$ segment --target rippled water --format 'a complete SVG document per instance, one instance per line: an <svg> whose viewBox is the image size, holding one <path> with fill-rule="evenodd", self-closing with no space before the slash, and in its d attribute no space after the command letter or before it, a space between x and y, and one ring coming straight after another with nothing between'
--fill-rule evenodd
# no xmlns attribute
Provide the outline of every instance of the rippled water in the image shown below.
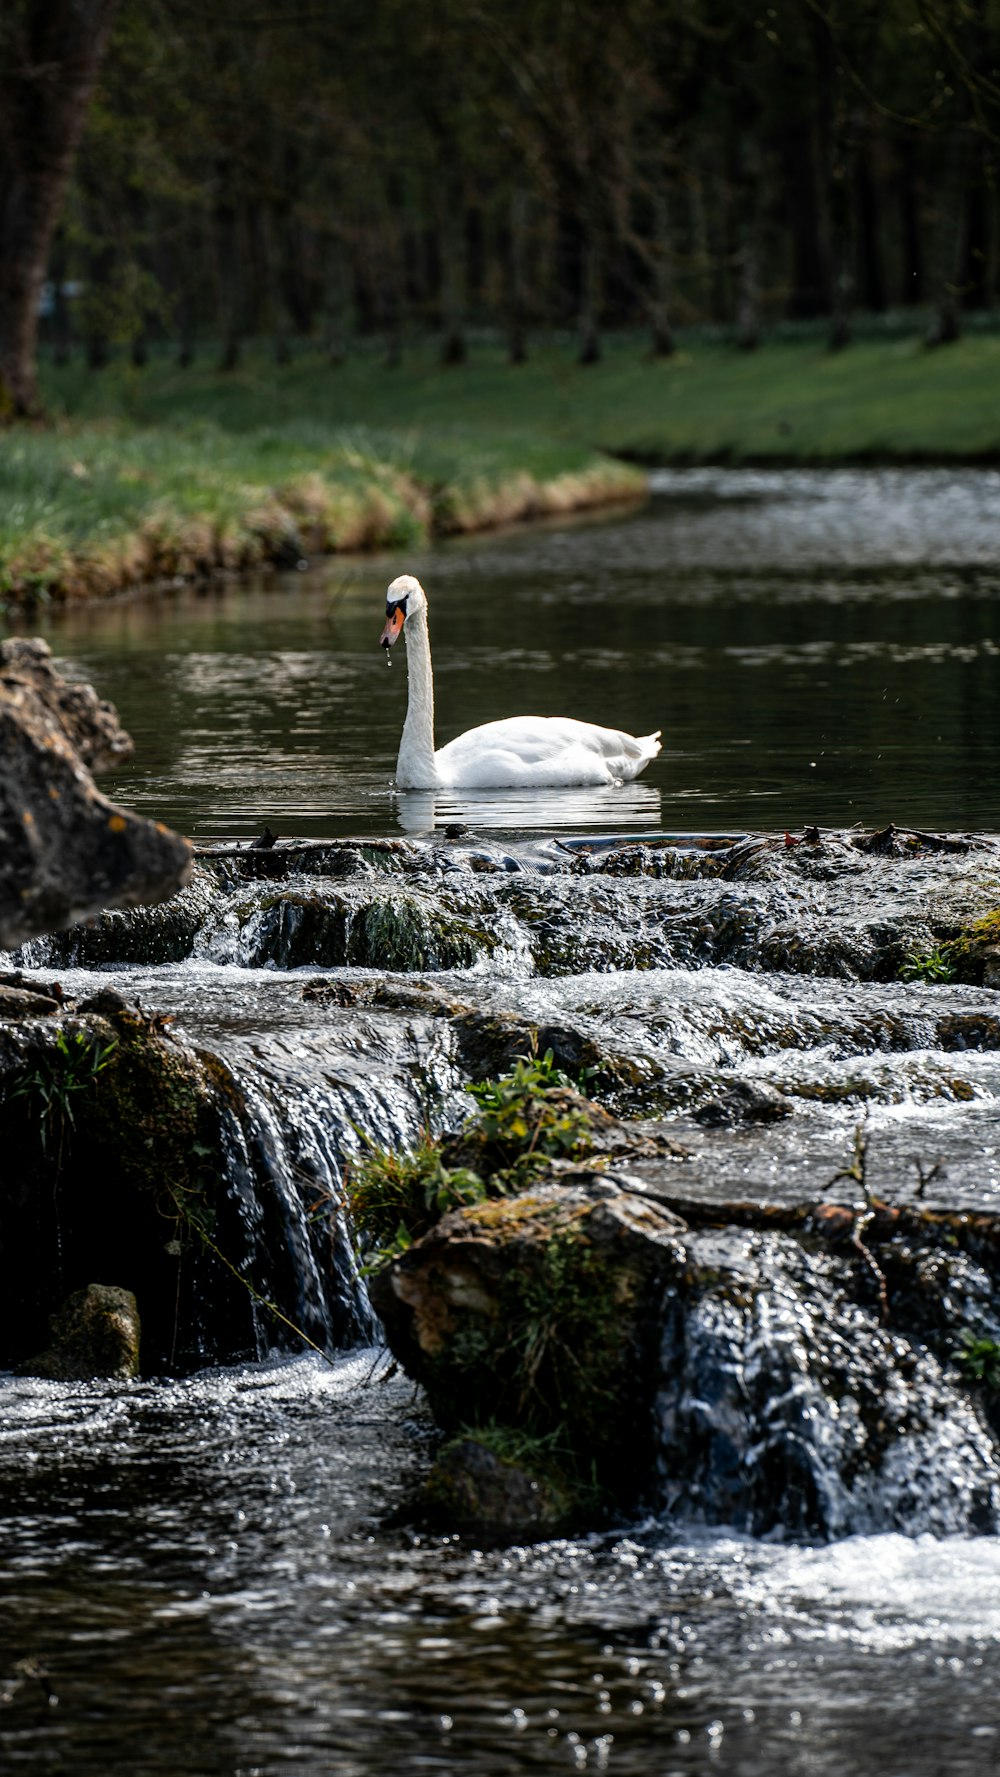
<svg viewBox="0 0 1000 1777"><path fill-rule="evenodd" d="M285 835L418 830L457 819L503 828L708 830L864 822L1000 829L998 654L1000 650L1000 475L992 471L761 472L690 470L657 475L655 497L633 516L463 542L402 558L328 563L269 584L229 585L53 614L43 625L56 647L115 701L137 742L136 761L106 788L194 835L250 834L265 823ZM570 714L643 732L662 726L665 751L637 784L622 790L522 797L394 796L391 783L406 697L401 659L388 671L377 644L387 580L405 566L421 574L430 595L439 743L483 720L519 713Z"/></svg>
<svg viewBox="0 0 1000 1777"><path fill-rule="evenodd" d="M1000 1665L1000 1542L869 1536L814 1549L635 1524L582 1540L493 1550L387 1523L424 1458L427 1429L407 1384L379 1381L374 1354L363 1352L323 1367L317 1359L114 1389L17 1381L2 1390L0 1465L4 1769L215 1774L435 1771L609 1770L632 1777L711 1770L768 1773L986 1773L997 1768Z"/></svg>
<svg viewBox="0 0 1000 1777"><path fill-rule="evenodd" d="M0 1381L0 1736L3 1770L246 1777L593 1770L648 1777L719 1770L754 1777L931 1777L994 1772L1000 1763L1000 1539L879 1534L814 1546L668 1522L624 1524L579 1540L497 1549L427 1533L412 1503L435 1439L412 1387L367 1351L122 1386ZM656 498L634 516L461 543L410 559L327 564L289 579L52 615L52 645L116 702L137 743L136 762L106 789L193 834L417 832L457 819L499 835L848 825L855 820L1000 831L996 772L1000 477L992 472L780 473L686 471L658 477ZM920 863L800 885L545 877L556 926L575 910L582 936L566 972L536 973L529 943L433 983L456 1000L585 1033L642 1064L635 1107L657 1114L688 1149L675 1188L766 1201L853 1193L842 1173L858 1119L865 1120L874 1188L895 1203L926 1189L925 1202L992 1210L1000 1200L1000 1032L991 991L824 975L817 931L901 914L921 924L934 887ZM369 970L242 967L239 928L220 920L186 963L109 970L122 992L177 1014L180 1034L216 1049L289 1117L339 1119L331 1150L371 1125L403 1139L427 1116L458 1112L462 1074L441 1013L303 1000L308 974L363 985ZM409 565L431 591L441 740L473 722L530 708L665 730L665 752L637 786L553 797L397 798L390 787L406 681L377 651L384 583ZM731 1131L698 1123L697 1106L736 1078L780 1094L792 1110L780 1123ZM703 966L691 933L732 906L749 935L738 966ZM772 925L799 920L815 944L807 972L792 976L754 953ZM636 947L657 927L648 967L616 967L614 943L596 955L602 908ZM990 858L965 860L962 894L992 895ZM67 992L84 993L110 974L59 968ZM525 930L546 910L541 888L523 899ZM459 880L445 858L417 891ZM550 867L539 849L516 865Z"/></svg>

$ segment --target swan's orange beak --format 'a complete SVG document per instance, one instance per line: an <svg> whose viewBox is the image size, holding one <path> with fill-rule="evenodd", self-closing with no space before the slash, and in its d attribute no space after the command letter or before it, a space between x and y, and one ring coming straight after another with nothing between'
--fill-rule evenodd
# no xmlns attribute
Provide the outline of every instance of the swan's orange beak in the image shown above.
<svg viewBox="0 0 1000 1777"><path fill-rule="evenodd" d="M390 648L397 640L402 631L405 619L405 610L402 604L394 606L388 610L386 623L380 638L380 646L386 649Z"/></svg>

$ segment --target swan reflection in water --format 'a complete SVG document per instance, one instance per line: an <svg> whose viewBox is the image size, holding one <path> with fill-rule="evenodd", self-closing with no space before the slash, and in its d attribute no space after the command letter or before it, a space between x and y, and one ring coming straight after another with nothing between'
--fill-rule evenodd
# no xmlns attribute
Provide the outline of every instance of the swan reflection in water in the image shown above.
<svg viewBox="0 0 1000 1777"><path fill-rule="evenodd" d="M396 791L395 799L398 822L406 833L422 834L454 824L516 832L522 831L583 832L632 828L654 831L661 823L661 792L654 787L634 782L627 784L527 790L468 790L456 789Z"/></svg>

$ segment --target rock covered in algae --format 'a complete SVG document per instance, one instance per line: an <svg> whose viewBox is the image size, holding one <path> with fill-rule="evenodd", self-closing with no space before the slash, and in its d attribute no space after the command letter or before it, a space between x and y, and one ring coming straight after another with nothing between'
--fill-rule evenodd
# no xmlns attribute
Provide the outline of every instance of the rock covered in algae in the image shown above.
<svg viewBox="0 0 1000 1777"><path fill-rule="evenodd" d="M56 1380L116 1379L125 1381L138 1375L140 1350L140 1321L135 1294L124 1288L93 1283L71 1295L50 1321L51 1346L18 1367L21 1374Z"/></svg>
<svg viewBox="0 0 1000 1777"><path fill-rule="evenodd" d="M22 1363L45 1343L48 1321L68 1291L83 1289L94 1276L116 1277L135 1293L143 1320L143 1372L183 1372L207 1363L255 1359L275 1345L300 1345L294 1326L322 1345L349 1344L370 1334L371 1323L334 1204L317 1214L312 1186L304 1184L312 1214L294 1200L260 1133L253 1106L232 1074L215 1056L191 1048L171 1034L168 1020L143 1012L107 987L89 999L51 1006L0 1025L0 1366Z"/></svg>
<svg viewBox="0 0 1000 1777"><path fill-rule="evenodd" d="M189 843L165 827L116 806L97 791L90 773L118 765L133 749L111 705L100 700L89 686L69 683L58 674L43 640L12 639L0 645L0 946L15 946L37 935L63 928L108 906L126 906L159 901L173 894L186 880L192 864Z"/></svg>
<svg viewBox="0 0 1000 1777"><path fill-rule="evenodd" d="M494 1531L539 1534L571 1520L576 1502L574 1493L550 1463L548 1471L535 1468L530 1461L504 1456L479 1437L472 1435L453 1439L441 1450L426 1484L427 1501L436 1515L452 1523Z"/></svg>
<svg viewBox="0 0 1000 1777"><path fill-rule="evenodd" d="M565 1174L522 1195L488 1201L452 1213L372 1280L372 1298L394 1354L425 1387L438 1422L450 1429L475 1425L489 1417L544 1436L565 1429L572 1445L597 1460L606 1474L627 1485L650 1462L652 1430L650 1413L658 1327L650 1307L661 1292L664 1276L682 1261L677 1240L685 1225L672 1212L599 1173Z"/></svg>
<svg viewBox="0 0 1000 1777"><path fill-rule="evenodd" d="M611 1495L763 1534L779 1529L834 1535L891 1529L945 1533L995 1532L1000 1525L1000 1291L996 1283L999 1219L880 1210L864 1217L844 1206L685 1205L685 1221L666 1198L652 1202L629 1174L572 1178L566 1172L517 1198L483 1203L451 1213L375 1278L372 1292L393 1352L426 1390L438 1423L467 1437L499 1425L567 1449L576 1475L592 1470ZM477 1471L466 1466L451 1492L458 1517L477 1497Z"/></svg>

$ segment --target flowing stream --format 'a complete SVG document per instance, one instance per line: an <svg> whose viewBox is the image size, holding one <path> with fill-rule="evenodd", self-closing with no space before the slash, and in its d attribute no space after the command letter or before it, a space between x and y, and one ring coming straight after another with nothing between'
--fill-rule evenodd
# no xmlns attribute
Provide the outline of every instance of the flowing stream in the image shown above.
<svg viewBox="0 0 1000 1777"><path fill-rule="evenodd" d="M899 980L900 965L998 904L1000 799L996 776L1000 477L992 472L769 473L694 471L662 476L650 506L633 515L452 545L418 559L331 563L272 584L230 584L53 615L43 627L58 654L117 704L137 754L107 792L186 830L204 850L193 885L169 908L104 919L29 947L16 961L79 996L106 985L173 1016L181 1038L219 1053L241 1087L259 1148L277 1182L310 1327L333 1358L276 1354L263 1327L258 1362L117 1386L5 1379L0 1390L0 1728L4 1770L220 1774L606 1770L632 1777L718 1771L904 1777L994 1772L1000 1759L1000 1540L982 1500L997 1478L934 1358L918 1384L943 1404L938 1434L877 1497L846 1492L835 1437L814 1440L815 1474L835 1501L822 1540L776 1524L763 1536L668 1495L649 1518L575 1540L496 1548L422 1529L412 1503L436 1438L419 1396L382 1361L345 1246L334 1319L315 1280L303 1204L338 1198L346 1160L368 1137L399 1144L460 1119L490 1040L535 1028L570 1061L598 1059L600 1097L673 1145L629 1169L693 1202L854 1202L851 1157L862 1130L871 1188L889 1204L1000 1211L1000 1017L994 988ZM395 796L390 785L406 681L377 651L384 583L406 565L429 589L441 740L473 722L530 708L664 730L664 754L634 787L546 796ZM966 851L865 850L850 829L890 823L979 835ZM208 845L255 835L265 825L303 843L281 875ZM802 1329L792 1296L774 1322L775 1363ZM987 1282L970 1272L961 1285L987 1315Z"/></svg>

